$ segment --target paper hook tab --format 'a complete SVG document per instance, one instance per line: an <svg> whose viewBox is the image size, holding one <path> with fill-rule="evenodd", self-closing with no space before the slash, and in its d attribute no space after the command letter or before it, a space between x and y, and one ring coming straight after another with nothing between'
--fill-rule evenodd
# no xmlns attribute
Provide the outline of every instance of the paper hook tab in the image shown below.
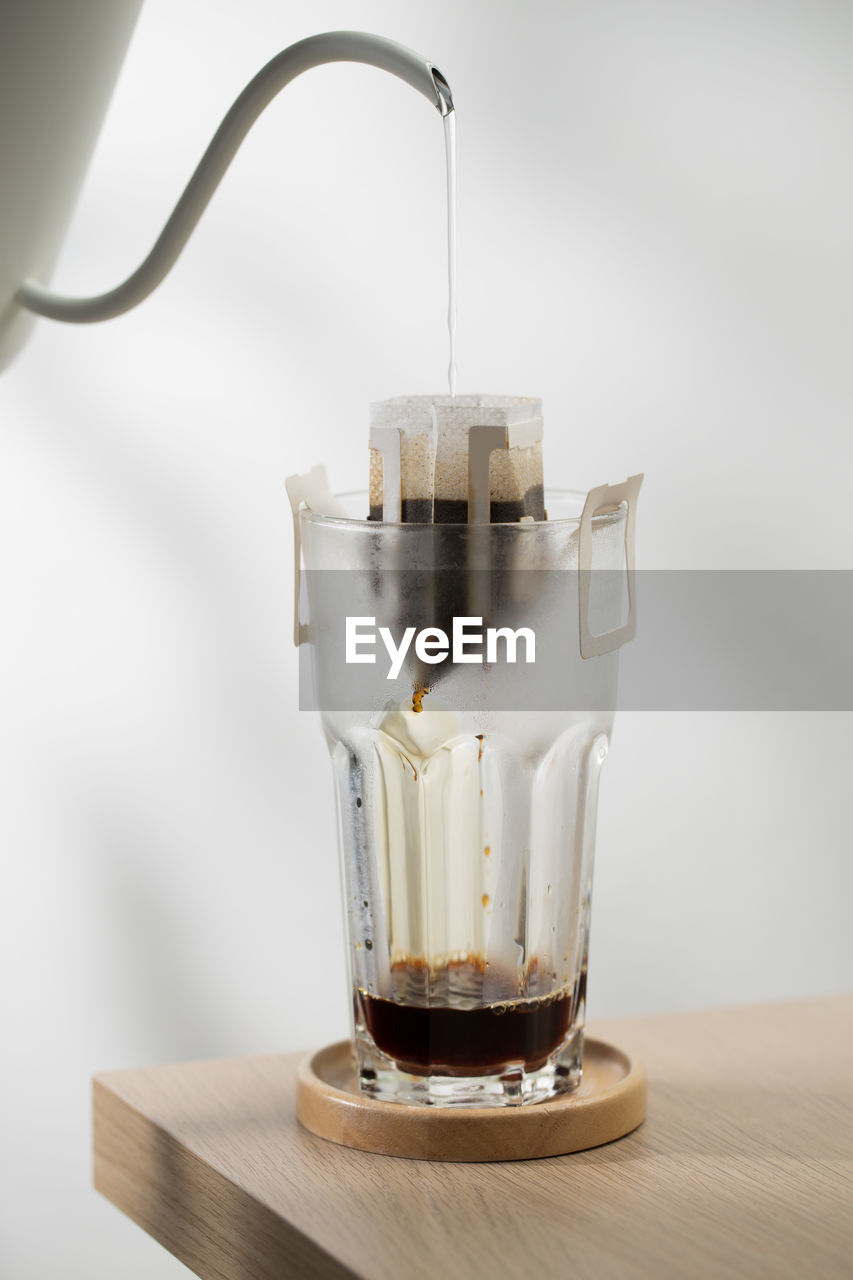
<svg viewBox="0 0 853 1280"><path fill-rule="evenodd" d="M297 647L309 638L309 625L300 621L300 600L302 547L300 513L303 506L318 514L333 517L346 517L345 509L329 490L325 467L318 465L305 475L293 475L285 479L285 486L292 510L294 533L294 642Z"/></svg>
<svg viewBox="0 0 853 1280"><path fill-rule="evenodd" d="M634 543L636 502L644 476L641 472L616 485L601 485L588 492L580 519L578 549L579 623L580 654L583 659L600 656L614 651L633 638L636 632L636 602L634 578ZM593 567L592 523L594 515L618 508L624 502L627 506L625 529L625 566L628 596L628 616L622 626L597 636L589 628L590 593Z"/></svg>

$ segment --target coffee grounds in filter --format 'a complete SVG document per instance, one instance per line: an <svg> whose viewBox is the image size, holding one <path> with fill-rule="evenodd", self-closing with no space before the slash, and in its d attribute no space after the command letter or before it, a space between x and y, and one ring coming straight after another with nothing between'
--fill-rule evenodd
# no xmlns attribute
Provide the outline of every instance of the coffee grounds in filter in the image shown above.
<svg viewBox="0 0 853 1280"><path fill-rule="evenodd" d="M410 523L514 522L523 518L544 519L541 401L531 397L480 396L402 397L372 404L370 419L370 520ZM479 504L472 499L477 469L488 456L487 493L481 491Z"/></svg>

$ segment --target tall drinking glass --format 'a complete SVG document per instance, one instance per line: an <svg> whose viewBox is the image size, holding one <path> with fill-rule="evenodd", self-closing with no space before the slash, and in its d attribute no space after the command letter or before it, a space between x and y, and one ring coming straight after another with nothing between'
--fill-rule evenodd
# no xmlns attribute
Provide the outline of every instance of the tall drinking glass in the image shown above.
<svg viewBox="0 0 853 1280"><path fill-rule="evenodd" d="M578 559L583 495L550 493L547 520L492 525L382 524L362 518L299 512L308 618L305 677L321 716L334 770L357 1067L360 1090L376 1097L412 1104L488 1106L534 1102L574 1088L580 1083L597 796L601 769L608 752L616 689L618 652L582 659L578 639ZM624 618L626 508L624 504L592 517L590 538L602 589L593 593L598 632L617 627ZM483 642L468 641L464 661L436 660L442 632L449 642L460 617L470 637L482 622ZM407 626L415 631L396 673L378 631L384 619L398 649ZM527 630L544 656L542 671L530 663ZM366 514L365 496L344 496L345 509ZM347 625L356 639L345 662L343 632ZM498 634L490 651L486 623Z"/></svg>

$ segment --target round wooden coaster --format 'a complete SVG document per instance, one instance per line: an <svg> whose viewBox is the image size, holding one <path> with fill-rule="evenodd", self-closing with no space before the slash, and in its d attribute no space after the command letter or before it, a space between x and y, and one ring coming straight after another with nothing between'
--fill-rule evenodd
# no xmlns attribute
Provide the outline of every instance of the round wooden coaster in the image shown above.
<svg viewBox="0 0 853 1280"><path fill-rule="evenodd" d="M586 1039L584 1046L583 1082L576 1092L547 1101L515 1107L475 1108L415 1106L373 1099L358 1093L350 1042L342 1041L323 1048L302 1063L297 1076L297 1115L301 1124L316 1135L345 1146L381 1154L427 1160L466 1162L515 1160L560 1155L583 1150L616 1140L634 1130L646 1118L646 1069L617 1048L597 1039Z"/></svg>

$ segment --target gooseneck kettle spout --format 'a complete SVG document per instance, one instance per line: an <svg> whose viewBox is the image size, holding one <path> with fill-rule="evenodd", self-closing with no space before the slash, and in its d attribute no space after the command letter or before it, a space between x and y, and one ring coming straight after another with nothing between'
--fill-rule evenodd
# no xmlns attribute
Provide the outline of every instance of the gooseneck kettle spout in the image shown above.
<svg viewBox="0 0 853 1280"><path fill-rule="evenodd" d="M444 117L454 110L450 89L444 77L428 59L403 46L385 38L366 33L341 31L319 34L292 45L270 60L244 89L225 116L148 256L128 278L111 290L92 297L67 297L56 295L34 281L26 280L14 295L17 305L43 317L74 323L89 323L110 319L135 307L157 287L176 261L251 126L278 93L305 70L327 63L345 61L370 64L395 75L423 94Z"/></svg>

